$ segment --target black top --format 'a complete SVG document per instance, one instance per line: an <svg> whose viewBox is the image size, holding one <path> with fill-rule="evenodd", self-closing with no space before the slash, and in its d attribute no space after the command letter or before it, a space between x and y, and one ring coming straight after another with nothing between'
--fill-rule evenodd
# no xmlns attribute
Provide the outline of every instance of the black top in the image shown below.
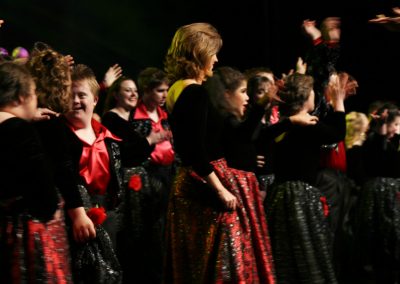
<svg viewBox="0 0 400 284"><path fill-rule="evenodd" d="M120 170L116 165L120 166L120 156L124 154L123 147L120 147L120 143L113 139L105 137L104 141L109 157L110 182L109 183L106 192L106 209L113 209L120 203L119 196L121 189L121 174ZM67 145L66 154L71 162L71 170L74 175L77 182L82 185L86 185L80 174L79 168L80 166L80 161L83 150L83 143L75 133L74 131L67 126L68 122L63 116L61 119L66 126L66 130L64 138ZM82 199L78 188L78 192L75 192L74 195L69 195L69 202L73 204L79 204L83 205ZM119 151L115 151L117 147Z"/></svg>
<svg viewBox="0 0 400 284"><path fill-rule="evenodd" d="M390 140L386 138L386 136L373 132L371 132L368 136L367 140L363 143L363 150L364 154L363 156L366 174L369 177L387 177L400 178L400 135L396 135L392 138Z"/></svg>
<svg viewBox="0 0 400 284"><path fill-rule="evenodd" d="M122 156L123 166L137 166L148 159L150 155L154 148L154 146L150 146L146 138L141 136L138 132L136 132L133 124L129 121L127 121L114 112L108 111L110 112L105 113L102 119L102 124L115 135L122 139L125 146L122 147L130 147L132 151L123 151L124 155Z"/></svg>
<svg viewBox="0 0 400 284"><path fill-rule="evenodd" d="M223 133L224 144L224 154L228 164L230 167L246 171L261 173L260 169L257 166L257 155L260 154L265 156L269 149L267 149L269 145L268 141L270 141L276 136L289 129L291 124L289 119L286 119L274 125L268 126L263 125L261 121L262 116L265 114L265 109L257 104L254 104L248 113L247 117L242 123L233 118L226 118Z"/></svg>
<svg viewBox="0 0 400 284"><path fill-rule="evenodd" d="M337 142L344 139L346 131L345 116L345 112L334 112L327 115L326 119L317 123L316 125L308 126L294 126L287 132L276 138L274 157L274 164L276 181L280 182L287 181L300 180L314 185L320 161L320 146L324 144L329 144Z"/></svg>
<svg viewBox="0 0 400 284"><path fill-rule="evenodd" d="M20 213L25 210L33 216L44 221L51 220L58 206L58 197L52 177L49 164L39 137L37 133L31 124L19 118L11 118L0 124L0 155L1 159L0 168L0 179L1 183L0 190L0 211L4 210L3 206L11 206L15 213ZM15 203L9 202L12 200L20 200Z"/></svg>
<svg viewBox="0 0 400 284"><path fill-rule="evenodd" d="M70 149L70 145L67 138L69 132L72 132L60 118L51 118L53 119L36 122L34 125L39 134L44 146L46 153L50 160L52 169L54 174L55 182L63 197L65 202L65 208L68 209L84 206L80 196L78 186L79 180L76 174L76 167L75 162L71 156Z"/></svg>
<svg viewBox="0 0 400 284"><path fill-rule="evenodd" d="M224 122L223 118L213 106L204 87L196 84L193 84L188 86L183 90L175 104L174 108L170 116L170 120L175 144L175 149L184 166L192 166L195 172L201 176L208 176L213 170L209 162L223 157L223 152L222 131Z"/></svg>
<svg viewBox="0 0 400 284"><path fill-rule="evenodd" d="M347 150L346 151L347 172L346 173L348 177L355 181L357 185L362 185L365 180L366 175L365 174L364 162L363 153L363 147L358 145L354 145L353 147Z"/></svg>

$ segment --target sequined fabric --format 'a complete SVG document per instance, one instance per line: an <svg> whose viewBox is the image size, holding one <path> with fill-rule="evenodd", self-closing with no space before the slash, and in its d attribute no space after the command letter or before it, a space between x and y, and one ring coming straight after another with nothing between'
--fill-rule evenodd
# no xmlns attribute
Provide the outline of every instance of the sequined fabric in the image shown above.
<svg viewBox="0 0 400 284"><path fill-rule="evenodd" d="M21 214L17 216L0 216L0 283L36 283L57 284L72 283L72 279L70 271L70 265L68 245L66 238L66 232L63 218L55 219L45 223L32 218L28 215Z"/></svg>
<svg viewBox="0 0 400 284"><path fill-rule="evenodd" d="M328 227L321 200L322 195L318 189L300 181L290 181L272 187L271 191L267 194L266 207L267 218L270 232L273 255L275 263L276 273L278 283L303 283L307 284L318 283L337 283L333 267L331 234Z"/></svg>
<svg viewBox="0 0 400 284"><path fill-rule="evenodd" d="M190 168L180 168L176 177L170 200L167 227L167 240L166 283L275 283L274 271L268 233L263 208L258 191L258 185L254 174L236 170L227 167L225 160L213 161L214 171L226 188L238 198L238 208L234 211L225 211L214 190L199 180L193 179Z"/></svg>
<svg viewBox="0 0 400 284"><path fill-rule="evenodd" d="M370 265L373 269L376 277L380 283L395 283L400 281L400 178L385 178L381 177L372 179L363 186L359 200L357 213L356 226L356 230L360 254L361 254L361 263L364 267Z"/></svg>
<svg viewBox="0 0 400 284"><path fill-rule="evenodd" d="M122 224L122 229L119 233L118 242L118 254L124 273L124 283L161 283L162 263L162 254L164 239L162 232L161 211L161 203L162 198L161 185L157 185L150 179L146 170L142 167L133 167L129 168L124 168L123 182L125 190L125 196L123 201ZM140 179L140 188L129 188L129 182L132 177Z"/></svg>
<svg viewBox="0 0 400 284"><path fill-rule="evenodd" d="M74 273L74 283L117 284L122 282L122 271L118 260L114 250L116 245L116 236L120 226L119 214L114 210L109 210L111 204L107 204L105 196L101 195L89 195L88 190L82 185L78 185L83 204L86 210L96 205L99 205L106 208L107 217L104 223L96 226L96 238L88 241L82 244L75 242L71 237L72 266Z"/></svg>
<svg viewBox="0 0 400 284"><path fill-rule="evenodd" d="M108 284L121 283L122 279L122 274L118 260L112 247L112 243L109 236L102 226L96 226L96 238L83 244L77 244L75 248L74 266L76 275L75 274L76 279L75 283L85 283Z"/></svg>

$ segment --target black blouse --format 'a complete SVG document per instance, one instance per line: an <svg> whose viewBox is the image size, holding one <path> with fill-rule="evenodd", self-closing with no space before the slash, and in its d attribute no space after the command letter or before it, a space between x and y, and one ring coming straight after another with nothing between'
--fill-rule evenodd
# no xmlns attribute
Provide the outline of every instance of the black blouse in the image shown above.
<svg viewBox="0 0 400 284"><path fill-rule="evenodd" d="M102 119L102 124L115 135L122 139L124 143L122 143L122 161L124 166L137 166L148 159L150 155L154 148L154 146L150 146L146 138L141 136L138 132L136 132L133 124L129 121L127 121L114 112L108 111L110 112L105 113Z"/></svg>
<svg viewBox="0 0 400 284"><path fill-rule="evenodd" d="M0 124L0 155L1 159L0 168L0 179L1 183L0 190L0 211L10 205L18 214L25 210L33 216L44 221L51 220L58 206L59 198L52 177L53 177L49 162L45 154L44 148L36 131L30 123L18 118L11 118ZM12 200L19 201L15 203L9 202ZM13 207L18 203L18 208Z"/></svg>
<svg viewBox="0 0 400 284"><path fill-rule="evenodd" d="M71 155L71 146L68 140L68 135L71 131L61 118L51 118L53 119L36 122L34 125L39 134L44 146L46 153L50 160L54 175L55 182L63 197L65 202L65 208L68 209L82 207L83 205L79 191L78 185L80 181L76 173L76 162Z"/></svg>
<svg viewBox="0 0 400 284"><path fill-rule="evenodd" d="M224 121L222 116L218 112L212 104L208 97L207 92L202 85L193 84L188 86L183 90L175 104L174 108L170 116L170 123L174 137L175 149L184 166L192 166L195 172L201 176L208 176L213 170L209 162L223 157L223 142L222 137Z"/></svg>
<svg viewBox="0 0 400 284"><path fill-rule="evenodd" d="M400 135L395 135L391 140L387 139L386 136L373 132L370 132L367 139L363 145L363 158L367 177L387 177L400 178Z"/></svg>
<svg viewBox="0 0 400 284"><path fill-rule="evenodd" d="M300 180L314 185L320 161L320 145L335 143L344 139L346 131L345 116L345 112L334 112L329 114L324 121L320 121L316 125L308 126L293 126L290 131L286 132L275 139L274 150L274 165L276 181L280 182L294 180Z"/></svg>

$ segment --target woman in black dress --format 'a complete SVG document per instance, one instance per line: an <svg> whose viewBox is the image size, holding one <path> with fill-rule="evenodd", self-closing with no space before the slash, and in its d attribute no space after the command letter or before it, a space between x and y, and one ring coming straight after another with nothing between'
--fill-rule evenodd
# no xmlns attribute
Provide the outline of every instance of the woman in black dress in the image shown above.
<svg viewBox="0 0 400 284"><path fill-rule="evenodd" d="M254 175L236 175L234 171L228 167L224 158L223 139L224 117L210 99L210 95L202 84L209 77L213 76L213 66L217 61L217 54L221 47L222 41L216 29L208 23L194 23L179 28L175 34L165 60L165 68L174 83L169 90L167 101L176 152L181 161L171 192L167 220L167 253L165 282L170 283L276 283L267 240L262 237L254 239L251 232L266 236L266 231L262 229L252 231L253 227L248 214L249 210L253 213L258 210L261 201L258 195L247 185L256 183ZM246 93L246 82L244 76L223 76L219 75L216 80L224 83L216 85L223 87L215 90L217 94L239 100L235 114L239 116L243 115ZM251 245L253 240L263 247L256 251ZM251 204L250 209L246 206Z"/></svg>
<svg viewBox="0 0 400 284"><path fill-rule="evenodd" d="M162 246L164 239L160 222L160 202L162 195L161 188L150 179L146 166L149 162L151 154L157 145L169 137L165 131L153 132L150 120L143 120L145 123L135 123L134 118L138 101L138 90L133 79L123 76L113 83L108 94L105 114L102 119L102 123L113 133L132 146L134 153L123 157L123 185L125 192L124 200L123 237L119 240L124 249L120 251L120 258L124 273L124 283L160 283L162 279Z"/></svg>
<svg viewBox="0 0 400 284"><path fill-rule="evenodd" d="M0 131L1 135L0 154L2 160L0 172L1 187L0 194L0 265L1 269L0 282L5 283L72 283L69 268L68 246L62 216L58 211L60 199L55 186L49 162L38 134L30 123L26 121L33 118L37 110L37 100L34 81L29 73L24 67L11 63L2 63L0 67Z"/></svg>

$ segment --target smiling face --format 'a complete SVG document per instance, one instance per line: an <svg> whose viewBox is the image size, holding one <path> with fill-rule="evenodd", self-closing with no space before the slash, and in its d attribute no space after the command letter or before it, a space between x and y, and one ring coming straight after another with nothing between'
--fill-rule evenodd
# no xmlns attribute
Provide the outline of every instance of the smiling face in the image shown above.
<svg viewBox="0 0 400 284"><path fill-rule="evenodd" d="M128 110L131 110L136 107L138 99L138 92L137 87L134 81L132 80L125 80L121 82L119 90L115 95L116 105L117 107L121 107Z"/></svg>
<svg viewBox="0 0 400 284"><path fill-rule="evenodd" d="M94 109L97 103L98 99L92 92L87 80L82 80L80 81L76 81L72 83L72 106L70 111L66 115L67 120L76 127L80 127L85 124L90 123L93 115Z"/></svg>

